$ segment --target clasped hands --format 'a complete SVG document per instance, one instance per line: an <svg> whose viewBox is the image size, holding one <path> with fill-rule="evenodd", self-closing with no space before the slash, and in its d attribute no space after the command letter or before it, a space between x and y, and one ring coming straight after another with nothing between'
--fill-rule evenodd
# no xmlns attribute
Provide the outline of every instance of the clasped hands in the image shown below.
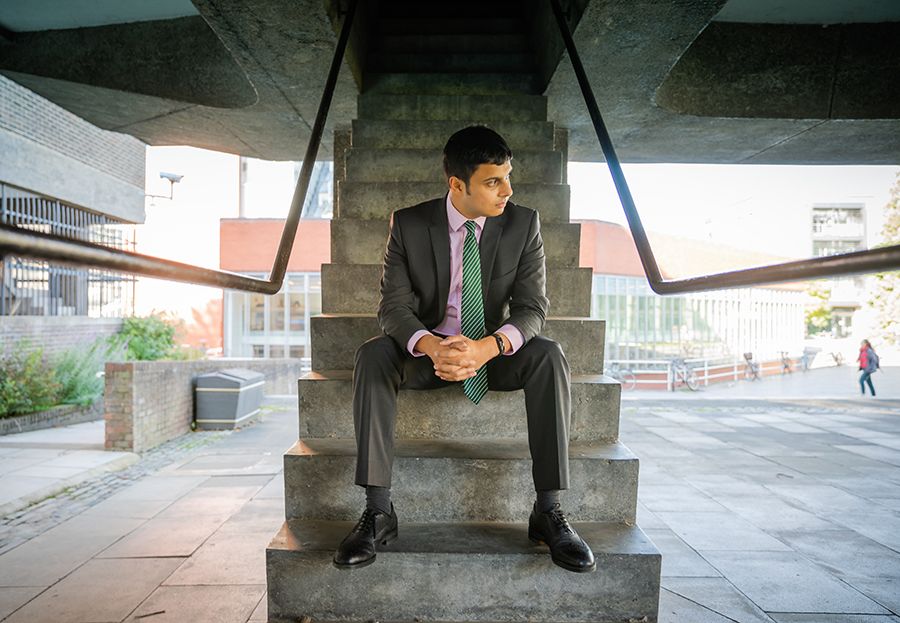
<svg viewBox="0 0 900 623"><path fill-rule="evenodd" d="M442 339L433 335L425 335L416 343L416 350L429 356L433 362L436 376L448 382L462 381L475 376L478 370L490 360L499 354L496 340L491 336L478 340L473 340L462 335L450 336Z"/></svg>

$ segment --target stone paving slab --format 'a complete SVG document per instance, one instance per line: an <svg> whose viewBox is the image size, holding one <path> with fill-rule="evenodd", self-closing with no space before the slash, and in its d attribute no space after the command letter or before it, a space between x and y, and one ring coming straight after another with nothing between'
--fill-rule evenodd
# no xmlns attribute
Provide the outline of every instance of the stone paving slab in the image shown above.
<svg viewBox="0 0 900 623"><path fill-rule="evenodd" d="M245 623L254 611L265 592L265 585L238 586L161 586L127 619L127 623L181 623L186 622Z"/></svg>
<svg viewBox="0 0 900 623"><path fill-rule="evenodd" d="M662 579L662 587L665 591L704 606L731 621L738 621L742 623L771 623L771 619L745 595L726 579L721 577L680 578L674 577Z"/></svg>
<svg viewBox="0 0 900 623"><path fill-rule="evenodd" d="M157 588L160 582L170 574L182 561L173 557L136 560L109 560L93 559L34 599L7 619L6 623L81 623L85 621L120 621L126 617Z"/></svg>

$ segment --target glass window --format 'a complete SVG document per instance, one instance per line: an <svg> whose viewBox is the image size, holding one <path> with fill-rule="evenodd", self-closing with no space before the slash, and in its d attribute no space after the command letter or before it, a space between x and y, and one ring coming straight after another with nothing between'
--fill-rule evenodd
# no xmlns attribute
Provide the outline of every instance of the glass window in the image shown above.
<svg viewBox="0 0 900 623"><path fill-rule="evenodd" d="M301 358L305 357L305 346L301 345L291 345L290 348L290 358Z"/></svg>
<svg viewBox="0 0 900 623"><path fill-rule="evenodd" d="M250 295L249 331L253 332L263 332L265 329L265 296L262 294L255 293Z"/></svg>
<svg viewBox="0 0 900 623"><path fill-rule="evenodd" d="M265 355L265 349L264 345L254 344L252 347L252 356L255 358L263 358Z"/></svg>
<svg viewBox="0 0 900 623"><path fill-rule="evenodd" d="M269 358L284 358L284 345L269 345Z"/></svg>
<svg viewBox="0 0 900 623"><path fill-rule="evenodd" d="M290 332L303 332L305 329L305 294L301 293L289 293L290 317Z"/></svg>
<svg viewBox="0 0 900 623"><path fill-rule="evenodd" d="M285 296L282 292L270 298L269 332L283 332L285 327L285 322L284 318L285 312Z"/></svg>

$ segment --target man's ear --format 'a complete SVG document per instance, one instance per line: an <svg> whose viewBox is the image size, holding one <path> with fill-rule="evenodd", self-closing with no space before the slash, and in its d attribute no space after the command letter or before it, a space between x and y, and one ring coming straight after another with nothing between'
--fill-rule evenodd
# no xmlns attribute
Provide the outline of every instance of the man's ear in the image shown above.
<svg viewBox="0 0 900 623"><path fill-rule="evenodd" d="M455 176L450 176L449 181L449 186L451 191L455 191L459 193L465 193L466 189L465 183L459 178Z"/></svg>

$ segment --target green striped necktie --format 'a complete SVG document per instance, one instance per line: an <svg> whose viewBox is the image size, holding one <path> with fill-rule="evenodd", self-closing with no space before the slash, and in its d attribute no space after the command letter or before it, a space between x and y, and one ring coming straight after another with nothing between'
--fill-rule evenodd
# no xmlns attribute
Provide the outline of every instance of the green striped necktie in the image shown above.
<svg viewBox="0 0 900 623"><path fill-rule="evenodd" d="M463 335L473 340L479 340L485 336L485 328L481 281L481 269L478 242L475 235L476 227L475 221L470 220L465 223L467 233L464 241L463 254L463 261L461 315L461 331ZM477 372L475 376L464 380L463 384L465 395L477 405L488 391L488 382L486 366L482 366Z"/></svg>

